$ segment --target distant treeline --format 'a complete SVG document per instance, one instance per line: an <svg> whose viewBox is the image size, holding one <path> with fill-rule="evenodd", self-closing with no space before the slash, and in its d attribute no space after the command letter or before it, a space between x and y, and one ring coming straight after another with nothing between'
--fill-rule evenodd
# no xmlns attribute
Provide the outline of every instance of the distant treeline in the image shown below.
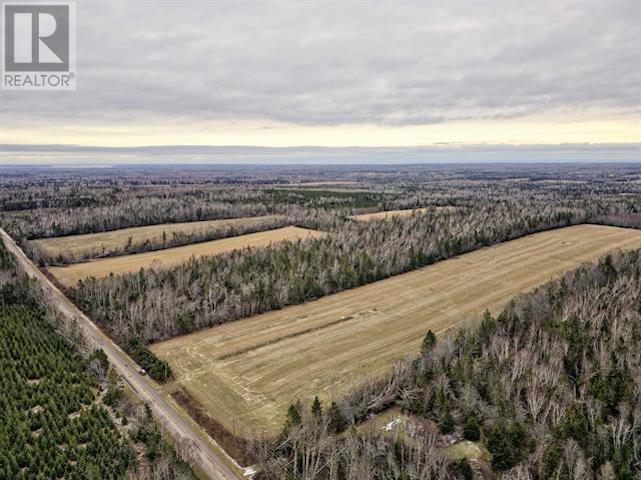
<svg viewBox="0 0 641 480"><path fill-rule="evenodd" d="M17 206L15 198L0 190L0 220L4 228L17 240L23 240L102 232L125 228L160 224L236 218L274 214L292 215L292 211L304 209L351 209L364 207L377 208L385 201L393 201L401 195L357 191L261 189L257 186L211 186L201 188L185 185L152 186L139 189L129 186L104 188L96 192L75 190L68 187L59 187L53 192L49 189L35 190L33 197ZM41 195L45 198L41 201L36 199ZM56 200L55 191L61 196Z"/></svg>

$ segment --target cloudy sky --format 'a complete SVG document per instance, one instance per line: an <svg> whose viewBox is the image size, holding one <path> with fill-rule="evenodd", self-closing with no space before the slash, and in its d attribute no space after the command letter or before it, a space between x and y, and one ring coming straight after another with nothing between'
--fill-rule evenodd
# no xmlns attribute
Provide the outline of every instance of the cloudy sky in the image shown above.
<svg viewBox="0 0 641 480"><path fill-rule="evenodd" d="M496 160L641 160L641 0L564 1L322 2L79 1L77 5L78 90L71 92L0 92L0 162L9 163L28 161L86 161L99 158L151 161L164 151L164 158L206 161L273 159L321 161L325 153L334 160L419 161L467 159ZM240 149L232 146L254 146L271 148Z"/></svg>

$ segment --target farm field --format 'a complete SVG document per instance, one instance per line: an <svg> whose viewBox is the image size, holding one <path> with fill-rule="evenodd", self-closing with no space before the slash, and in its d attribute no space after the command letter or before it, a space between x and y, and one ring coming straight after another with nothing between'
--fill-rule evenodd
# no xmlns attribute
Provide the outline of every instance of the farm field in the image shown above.
<svg viewBox="0 0 641 480"><path fill-rule="evenodd" d="M279 190L289 192L324 193L354 194L359 193L372 193L373 190L366 188L340 188L339 186L317 187L288 186L287 186L283 187L280 187ZM375 193L390 193L385 191L379 191Z"/></svg>
<svg viewBox="0 0 641 480"><path fill-rule="evenodd" d="M336 181L322 181L302 182L282 183L269 185L269 187L314 187L337 186L349 186L356 185L360 182L352 181L346 181L338 180Z"/></svg>
<svg viewBox="0 0 641 480"><path fill-rule="evenodd" d="M274 214L273 216L263 216L227 219L154 225L121 229L97 233L47 238L32 240L31 244L35 246L43 253L52 258L60 255L77 257L82 256L86 257L99 255L101 251L122 248L130 241L134 244L161 239L164 233L168 238L175 234L191 234L203 232L214 229L224 229L232 227L240 227L257 226L285 218Z"/></svg>
<svg viewBox="0 0 641 480"><path fill-rule="evenodd" d="M161 250L102 259L60 267L51 267L47 269L62 285L72 286L79 280L92 276L97 277L104 277L110 274L121 274L133 272L156 265L166 267L178 265L187 261L192 257L215 255L248 247L264 247L270 244L286 240L295 240L323 236L323 232L291 226L277 229L193 244Z"/></svg>
<svg viewBox="0 0 641 480"><path fill-rule="evenodd" d="M487 309L495 313L518 293L528 291L558 275L587 261L593 261L611 250L641 248L641 231L594 225L581 225L539 233L466 254L414 271L307 303L233 322L152 345L152 351L170 363L177 381L168 388L183 387L209 410L211 414L228 428L242 435L263 431L275 434L281 426L287 406L298 399L309 402L317 394L325 403L361 381L364 374L381 374L396 360L408 354L415 355L426 330L431 329L438 334L477 317Z"/></svg>
<svg viewBox="0 0 641 480"><path fill-rule="evenodd" d="M431 209L435 209L437 211L442 211L450 209L452 207L426 207L424 208L397 210L393 210L362 214L350 216L349 218L356 221L370 221L388 219L392 217L406 217L416 213L423 213Z"/></svg>

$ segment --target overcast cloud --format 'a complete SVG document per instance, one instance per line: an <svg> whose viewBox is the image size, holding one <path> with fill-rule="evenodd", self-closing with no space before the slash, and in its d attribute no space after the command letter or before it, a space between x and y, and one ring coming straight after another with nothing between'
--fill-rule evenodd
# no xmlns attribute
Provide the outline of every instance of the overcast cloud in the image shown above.
<svg viewBox="0 0 641 480"><path fill-rule="evenodd" d="M305 126L352 125L368 124L396 126L528 117L567 116L574 118L603 116L638 121L641 114L641 1L528 2L459 2L355 3L331 2L303 3L78 1L78 90L74 92L0 92L0 113L4 126L14 129L73 124L107 126L151 122L263 122L266 128L277 122Z"/></svg>

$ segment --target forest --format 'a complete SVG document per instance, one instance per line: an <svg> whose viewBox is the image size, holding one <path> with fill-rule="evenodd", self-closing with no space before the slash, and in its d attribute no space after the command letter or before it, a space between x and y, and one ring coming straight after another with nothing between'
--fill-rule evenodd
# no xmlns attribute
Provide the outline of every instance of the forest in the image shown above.
<svg viewBox="0 0 641 480"><path fill-rule="evenodd" d="M93 390L98 382L85 372L83 363L47 322L37 300L25 295L29 287L20 284L15 288L10 282L2 286L0 302L0 411L2 418L0 429L0 479L51 478L122 478L135 460L134 452L119 433L105 409L96 404Z"/></svg>
<svg viewBox="0 0 641 480"><path fill-rule="evenodd" d="M348 166L236 167L188 166L178 169L171 167L117 167L106 169L63 169L5 168L0 182L0 222L16 241L38 238L99 232L123 228L165 223L243 217L274 213L290 215L304 220L317 211L343 211L347 214L359 209L386 210L434 205L475 205L477 201L506 200L527 197L553 201L557 197L568 199L609 199L614 197L633 206L638 204L634 196L640 194L639 173L635 167L622 164L608 166L609 175L597 165L532 165L511 166L473 165ZM327 182L316 188L302 188L315 182Z"/></svg>
<svg viewBox="0 0 641 480"><path fill-rule="evenodd" d="M641 339L641 254L640 250L605 256L596 264L588 264L528 294L520 295L495 318L487 312L478 327L464 329L439 339L431 332L427 332L420 352L416 352L414 358L396 366L385 379L372 380L334 404L324 405L317 401L310 405L294 404L288 410L281 435L277 440L259 442L255 448L266 478L389 479L470 479L477 475L514 479L606 479L635 480L641 472L641 359L638 346ZM389 434L383 430L367 431L354 428L361 420L394 404L400 405L409 423L402 434ZM492 454L489 463L448 457L446 446L465 439L483 446Z"/></svg>
<svg viewBox="0 0 641 480"><path fill-rule="evenodd" d="M226 177L220 178L209 176L203 178L195 174L181 181L181 177L169 178L163 175L149 174L139 178L127 170L114 177L97 175L93 170L87 177L64 176L47 176L39 181L26 174L0 181L0 214L4 228L18 241L32 239L101 232L124 228L169 223L236 218L273 214L279 214L293 217L289 223L294 224L307 216L307 209L362 208L374 208L387 199L397 199L399 194L384 194L374 190L370 192L343 190L294 190L283 188L262 188L262 183L250 184ZM191 241L203 241L221 236L219 231L205 238L195 237ZM179 245L180 241L166 244L162 248Z"/></svg>
<svg viewBox="0 0 641 480"><path fill-rule="evenodd" d="M12 257L0 243L0 386L0 479L122 479L126 478L187 480L193 477L190 468L165 440L158 425L143 406L134 406L124 395L121 383L101 350L83 358L59 332L55 323L31 282L17 272Z"/></svg>

